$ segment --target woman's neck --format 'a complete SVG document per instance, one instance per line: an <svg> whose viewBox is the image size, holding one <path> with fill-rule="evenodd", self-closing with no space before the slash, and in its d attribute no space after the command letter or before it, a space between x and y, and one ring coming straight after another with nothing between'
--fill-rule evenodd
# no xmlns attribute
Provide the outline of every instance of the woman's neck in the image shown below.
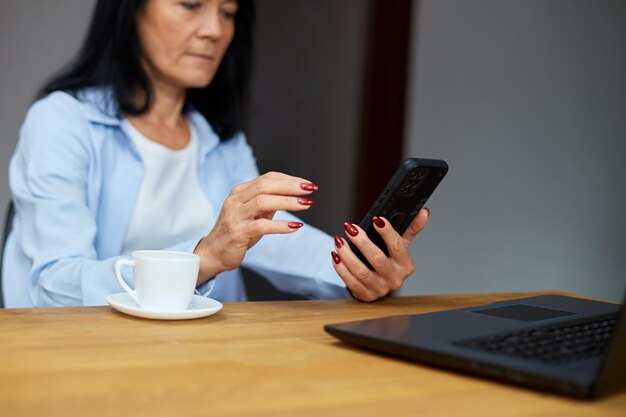
<svg viewBox="0 0 626 417"><path fill-rule="evenodd" d="M189 141L190 133L188 124L182 112L185 101L186 91L185 89L176 88L156 80L152 80L153 93L150 107L146 113L136 116L127 115L127 118L143 135L156 142L173 149L180 149L186 146Z"/></svg>
<svg viewBox="0 0 626 417"><path fill-rule="evenodd" d="M153 124L159 124L169 128L173 128L179 125L182 116L182 112L185 101L186 90L181 88L173 87L157 80L152 80L153 93L151 105L149 109L142 117L149 120Z"/></svg>

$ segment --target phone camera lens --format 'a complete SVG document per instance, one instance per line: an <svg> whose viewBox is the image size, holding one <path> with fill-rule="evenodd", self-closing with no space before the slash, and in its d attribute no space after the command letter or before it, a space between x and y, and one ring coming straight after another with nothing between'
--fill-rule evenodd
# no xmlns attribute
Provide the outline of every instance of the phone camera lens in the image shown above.
<svg viewBox="0 0 626 417"><path fill-rule="evenodd" d="M412 170L406 177L399 190L400 195L405 196L411 196L416 192L417 188L427 175L429 171L428 168L421 167Z"/></svg>

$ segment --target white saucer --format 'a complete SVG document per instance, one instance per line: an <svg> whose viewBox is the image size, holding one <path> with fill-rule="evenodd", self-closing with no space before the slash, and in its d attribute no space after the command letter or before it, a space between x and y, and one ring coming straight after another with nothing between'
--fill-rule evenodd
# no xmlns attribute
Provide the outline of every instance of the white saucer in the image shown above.
<svg viewBox="0 0 626 417"><path fill-rule="evenodd" d="M216 313L222 309L222 304L214 299L204 297L197 295L193 295L190 307L186 310L174 311L157 311L141 309L128 293L124 292L110 295L105 299L113 308L123 313L139 317L152 319L171 320L193 319L208 316Z"/></svg>

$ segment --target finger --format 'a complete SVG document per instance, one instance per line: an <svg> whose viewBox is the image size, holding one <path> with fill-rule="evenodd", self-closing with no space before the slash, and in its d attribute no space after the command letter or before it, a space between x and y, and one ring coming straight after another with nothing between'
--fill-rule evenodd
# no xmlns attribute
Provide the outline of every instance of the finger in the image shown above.
<svg viewBox="0 0 626 417"><path fill-rule="evenodd" d="M398 264L402 266L408 266L412 264L412 259L405 241L397 232L389 222L388 220L382 217L376 217L373 222L374 228L381 236L387 248L390 257Z"/></svg>
<svg viewBox="0 0 626 417"><path fill-rule="evenodd" d="M386 295L388 291L386 282L378 273L371 270L358 258L347 243L338 248L338 252L345 266L357 280L363 284L368 289L379 297ZM364 234L362 229L360 233Z"/></svg>
<svg viewBox="0 0 626 417"><path fill-rule="evenodd" d="M261 215L255 217L255 219L264 218L270 220L272 220L276 213L275 211L269 211L271 212L267 212L260 214Z"/></svg>
<svg viewBox="0 0 626 417"><path fill-rule="evenodd" d="M430 215L430 210L427 208L422 208L406 230L405 231L402 236L406 246L410 246L414 238L423 230L427 223L429 219Z"/></svg>
<svg viewBox="0 0 626 417"><path fill-rule="evenodd" d="M335 252L331 252L333 266L335 270L355 298L361 301L365 301L367 302L376 300L378 297L363 285L359 280L355 278L342 261L340 256Z"/></svg>
<svg viewBox="0 0 626 417"><path fill-rule="evenodd" d="M372 242L363 229L362 229L357 225L349 224L343 224L347 235L352 242L365 257L370 264L383 278L393 275L393 266L389 258L377 245ZM345 245L346 249L343 246L340 250L352 250L349 245Z"/></svg>
<svg viewBox="0 0 626 417"><path fill-rule="evenodd" d="M251 185L252 181L247 181L249 182L240 183L232 187L230 195L231 194L232 195L236 194L240 194L240 193Z"/></svg>
<svg viewBox="0 0 626 417"><path fill-rule="evenodd" d="M269 234L287 234L295 232L301 228L304 224L301 222L275 220L271 220L264 218L260 218L250 222L245 228L245 233L249 239Z"/></svg>
<svg viewBox="0 0 626 417"><path fill-rule="evenodd" d="M317 186L309 181L301 178L288 176L282 177L267 174L257 178L249 183L244 187L238 189L238 194L237 198L244 203L259 195L265 194L289 196L301 196L310 194L317 190Z"/></svg>
<svg viewBox="0 0 626 417"><path fill-rule="evenodd" d="M274 172L272 171L257 177L253 180L238 184L233 187L232 190L235 193L239 193L244 190L251 186L253 183L259 179L268 179L291 180L300 180L309 185L316 187L315 184L311 183L304 179L297 177L290 176L286 174L278 172Z"/></svg>
<svg viewBox="0 0 626 417"><path fill-rule="evenodd" d="M242 205L240 208L240 216L245 219L259 216L269 212L275 212L280 210L293 211L300 211L309 209L314 202L312 199L304 197L290 197L275 195L261 194L263 195L258 195Z"/></svg>
<svg viewBox="0 0 626 417"><path fill-rule="evenodd" d="M266 177L276 179L284 179L288 180L293 179L301 180L307 182L309 181L305 179L300 177L294 176L280 172L274 171L268 171L268 172L261 175L258 177Z"/></svg>

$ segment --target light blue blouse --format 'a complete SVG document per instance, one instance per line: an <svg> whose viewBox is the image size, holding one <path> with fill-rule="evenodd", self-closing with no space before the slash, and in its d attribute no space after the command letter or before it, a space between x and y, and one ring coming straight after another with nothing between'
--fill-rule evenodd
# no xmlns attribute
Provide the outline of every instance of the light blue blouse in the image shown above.
<svg viewBox="0 0 626 417"><path fill-rule="evenodd" d="M77 98L62 92L55 92L36 102L29 110L21 130L18 144L9 169L10 185L16 210L12 231L6 244L3 272L3 287L6 307L103 305L107 295L123 291L115 279L113 267L121 253L125 235L142 179L142 161L120 118L116 117L106 89L88 89L80 92ZM312 298L349 298L349 293L331 265L332 237L306 224L294 234L264 236L246 255L243 265L260 273L279 289ZM198 130L200 145L198 171L201 186L217 214L233 186L259 176L255 160L243 134L221 143L204 116L192 110L188 115ZM236 269L222 274L197 289L203 295L224 301L242 301L247 299L240 272ZM165 249L193 252L198 240L190 240ZM297 221L296 216L280 211L276 217Z"/></svg>

